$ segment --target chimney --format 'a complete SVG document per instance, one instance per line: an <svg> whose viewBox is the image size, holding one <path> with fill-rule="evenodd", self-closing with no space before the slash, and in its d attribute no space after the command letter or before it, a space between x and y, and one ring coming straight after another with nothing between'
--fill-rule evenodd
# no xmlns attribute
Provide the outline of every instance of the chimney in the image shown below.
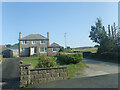
<svg viewBox="0 0 120 90"><path fill-rule="evenodd" d="M20 53L20 49L21 41L20 43L21 36L21 32L19 32L19 58L21 56Z"/></svg>
<svg viewBox="0 0 120 90"><path fill-rule="evenodd" d="M21 33L20 31L19 33L19 39L21 39L22 38Z"/></svg>
<svg viewBox="0 0 120 90"><path fill-rule="evenodd" d="M48 48L49 46L49 32L47 32L47 46ZM48 51L49 51L47 47L47 55L48 56L49 56L49 52Z"/></svg>
<svg viewBox="0 0 120 90"><path fill-rule="evenodd" d="M47 33L48 45L49 47L49 32L47 32Z"/></svg>
<svg viewBox="0 0 120 90"><path fill-rule="evenodd" d="M47 39L49 39L49 32L47 32Z"/></svg>

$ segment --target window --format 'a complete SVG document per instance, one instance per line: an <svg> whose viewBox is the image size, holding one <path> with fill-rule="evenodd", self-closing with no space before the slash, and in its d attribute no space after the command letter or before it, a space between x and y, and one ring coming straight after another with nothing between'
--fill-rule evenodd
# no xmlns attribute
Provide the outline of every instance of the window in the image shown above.
<svg viewBox="0 0 120 90"><path fill-rule="evenodd" d="M40 47L40 52L47 52L47 48L45 47Z"/></svg>
<svg viewBox="0 0 120 90"><path fill-rule="evenodd" d="M53 48L53 52L56 52L57 50L57 48Z"/></svg>
<svg viewBox="0 0 120 90"><path fill-rule="evenodd" d="M25 48L21 48L21 52L24 52L25 50Z"/></svg>
<svg viewBox="0 0 120 90"><path fill-rule="evenodd" d="M27 44L27 41L22 41L22 44Z"/></svg>
<svg viewBox="0 0 120 90"><path fill-rule="evenodd" d="M36 40L34 40L33 39L32 44L36 44Z"/></svg>
<svg viewBox="0 0 120 90"><path fill-rule="evenodd" d="M40 42L41 44L45 44L46 42L46 40L41 40Z"/></svg>

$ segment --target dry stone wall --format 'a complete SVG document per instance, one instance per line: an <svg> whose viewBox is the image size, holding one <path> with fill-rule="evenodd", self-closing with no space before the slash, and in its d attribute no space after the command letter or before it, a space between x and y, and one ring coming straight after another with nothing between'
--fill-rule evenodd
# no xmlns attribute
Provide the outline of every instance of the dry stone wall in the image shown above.
<svg viewBox="0 0 120 90"><path fill-rule="evenodd" d="M68 79L68 72L67 67L56 67L44 68L40 68L30 69L31 64L30 66L30 64L21 63L20 66L20 87L25 87L23 86L32 82L35 83L39 83L48 82L56 80L64 80Z"/></svg>

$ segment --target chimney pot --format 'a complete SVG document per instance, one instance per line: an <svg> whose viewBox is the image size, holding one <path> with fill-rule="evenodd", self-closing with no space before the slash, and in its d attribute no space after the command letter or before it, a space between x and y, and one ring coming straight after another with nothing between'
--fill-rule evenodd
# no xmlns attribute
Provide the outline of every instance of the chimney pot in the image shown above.
<svg viewBox="0 0 120 90"><path fill-rule="evenodd" d="M21 33L20 31L19 33L19 39L21 39L22 38Z"/></svg>

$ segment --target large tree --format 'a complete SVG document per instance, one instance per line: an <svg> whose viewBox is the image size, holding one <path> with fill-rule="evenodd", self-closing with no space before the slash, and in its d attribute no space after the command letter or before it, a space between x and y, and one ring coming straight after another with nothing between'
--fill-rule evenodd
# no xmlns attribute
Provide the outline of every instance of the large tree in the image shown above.
<svg viewBox="0 0 120 90"><path fill-rule="evenodd" d="M97 18L97 20L95 24L95 26L91 26L91 29L89 37L92 38L90 39L94 41L92 42L95 42L99 44L101 44L102 41L106 38L107 34L105 31L105 27L103 25L102 27L102 22L100 18Z"/></svg>
<svg viewBox="0 0 120 90"><path fill-rule="evenodd" d="M105 32L105 28L102 24L102 22L100 18L97 18L97 20L95 24L95 26L91 26L90 36L89 34L89 36L92 41L93 39L93 42L98 43L100 47L98 48L98 52L97 53L109 52L112 51L115 46L114 43L114 39L115 38L111 37L111 33L114 34L114 28L111 28L111 31L110 29L110 25L108 25L108 35L106 30Z"/></svg>

